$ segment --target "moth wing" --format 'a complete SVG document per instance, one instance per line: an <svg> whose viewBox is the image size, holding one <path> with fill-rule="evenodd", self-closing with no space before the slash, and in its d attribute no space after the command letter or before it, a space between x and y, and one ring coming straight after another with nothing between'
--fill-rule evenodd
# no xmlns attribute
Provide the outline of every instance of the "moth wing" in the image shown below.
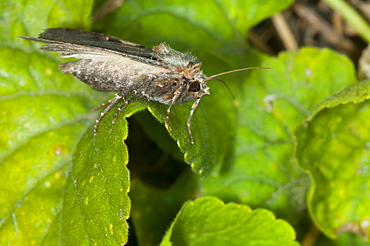
<svg viewBox="0 0 370 246"><path fill-rule="evenodd" d="M107 35L101 33L79 30L67 28L50 28L52 29L47 29L36 38L22 36L21 38L46 43L64 43L77 44L85 46L89 46L98 47L111 50L125 53L142 57L146 57L149 58L153 57L153 50L147 47L137 44L115 37Z"/></svg>
<svg viewBox="0 0 370 246"><path fill-rule="evenodd" d="M149 78L156 77L156 74L167 73L170 66L166 61L165 57L159 57L157 51L138 44L133 43L114 37L100 33L64 28L55 28L45 30L38 38L26 37L22 38L39 42L49 43L48 45L41 47L41 50L51 52L57 52L64 58L74 57L83 60L61 64L62 73L71 74L87 84L99 90L108 91L118 91L122 92L134 90L138 88Z"/></svg>
<svg viewBox="0 0 370 246"><path fill-rule="evenodd" d="M62 58L67 58L74 57L80 59L85 59L110 60L114 58L116 59L120 59L124 58L136 60L140 62L146 62L147 58L129 54L122 52L98 47L69 43L52 43L39 48L43 51L50 52L58 52Z"/></svg>
<svg viewBox="0 0 370 246"><path fill-rule="evenodd" d="M73 57L81 59L77 61L65 63L60 66L62 73L71 74L87 84L99 90L106 91L118 91L127 93L139 87L149 78L167 72L166 68L150 64L145 62L146 58L142 58L127 54L123 54L120 52L94 47L72 44L50 44L40 48L44 51L53 51L58 52L63 58Z"/></svg>
<svg viewBox="0 0 370 246"><path fill-rule="evenodd" d="M61 64L60 67L63 73L70 74L96 89L104 91L112 91L129 92L138 87L144 82L147 77L166 72L166 64L162 61L157 60L152 58L152 49L113 37L98 33L82 31L71 29L58 28L54 29L48 29L37 38L27 37L21 37L26 39L51 44L41 47L41 50L49 52L57 52L64 58L74 57L82 60Z"/></svg>

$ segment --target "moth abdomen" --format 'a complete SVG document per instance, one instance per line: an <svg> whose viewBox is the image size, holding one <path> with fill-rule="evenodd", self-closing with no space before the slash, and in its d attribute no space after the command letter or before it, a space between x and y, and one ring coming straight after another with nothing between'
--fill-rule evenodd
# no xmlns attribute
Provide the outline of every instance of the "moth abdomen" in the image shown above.
<svg viewBox="0 0 370 246"><path fill-rule="evenodd" d="M74 76L83 82L98 90L115 92L122 91L123 85L122 83L125 83L127 78L122 78L117 71L111 71L114 73L109 73L103 72L106 66L103 62L99 62L92 60L80 60L78 61L60 64L60 68L62 72L66 74L70 74Z"/></svg>

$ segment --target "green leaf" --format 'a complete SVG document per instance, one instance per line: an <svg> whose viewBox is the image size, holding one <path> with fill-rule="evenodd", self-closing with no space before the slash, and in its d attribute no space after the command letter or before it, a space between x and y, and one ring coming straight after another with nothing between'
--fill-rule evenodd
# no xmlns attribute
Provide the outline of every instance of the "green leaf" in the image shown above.
<svg viewBox="0 0 370 246"><path fill-rule="evenodd" d="M2 132L0 136L0 176L2 183L0 191L0 245L23 245L36 244L54 245L59 242L60 234L59 224L65 184L71 165L71 156L82 133L86 128L86 124L91 121L90 111L99 93L94 92L87 86L77 82L70 77L61 74L57 67L57 61L49 56L33 51L34 45L16 37L31 33L36 34L47 27L47 22L51 25L59 25L71 23L66 20L73 15L74 26L84 26L88 20L88 13L81 14L83 10L89 12L92 3L85 0L83 9L80 3L73 5L75 1L61 1L56 4L51 4L44 1L38 1L31 3L12 1L0 1L0 18L2 22L0 29L0 108L1 112L0 125ZM87 96L84 91L92 92Z"/></svg>
<svg viewBox="0 0 370 246"><path fill-rule="evenodd" d="M345 57L327 49L304 48L297 52L283 52L276 58L265 58L262 65L272 69L255 71L250 79L245 83L242 91L244 96L241 100L238 110L238 121L235 139L235 147L232 165L226 163L220 169L218 174L210 176L204 179L205 194L219 197L226 201L233 201L243 203L255 207L266 207L276 212L277 216L285 218L296 226L305 208L305 197L309 182L308 177L304 174L295 161L294 156L294 139L293 135L294 127L300 122L305 119L317 104L326 97L355 81L352 63Z"/></svg>
<svg viewBox="0 0 370 246"><path fill-rule="evenodd" d="M245 45L243 40L246 32L254 25L260 21L288 7L294 1L286 0L277 2L272 0L268 0L263 3L257 0L248 1L238 0L230 2L226 0L220 1L206 0L208 1L197 1L193 0L185 2L178 0L151 1L149 0L139 1L129 0L115 13L96 25L102 28L103 25L105 30L114 33L120 33L124 37L130 37L130 40L135 42L156 45L160 42L166 41L177 49L187 47L195 47L201 50L214 48L221 52L223 50L229 53L233 50L239 53ZM229 46L219 46L228 42ZM230 46L232 44L237 46Z"/></svg>
<svg viewBox="0 0 370 246"><path fill-rule="evenodd" d="M181 0L152 1L148 0L140 1L128 0L114 15L107 18L99 26L103 25L105 30L116 33L120 33L134 42L150 44L156 45L160 42L165 41L173 45L177 49L183 48L200 49L218 48L219 52L226 50L242 51L240 49L244 47L244 35L251 27L260 21L288 7L294 1L286 0L277 2L272 0L267 0L262 3L256 0L250 1L238 0L230 2L226 0L220 1L215 1L211 0L205 1L187 1L185 5ZM228 42L228 46L219 46ZM232 44L237 44L236 47L229 46ZM170 33L168 28L171 28Z"/></svg>
<svg viewBox="0 0 370 246"><path fill-rule="evenodd" d="M0 176L3 185L0 191L0 203L1 209L0 220L0 245L18 245L22 244L26 245L30 242L36 242L40 243L44 237L50 234L50 225L57 217L60 210L65 183L70 165L68 153L76 140L74 139L63 139L58 137L63 136L66 129L59 129L36 136L26 144L18 147L19 152L9 155L2 160L2 170ZM43 141L44 145L35 147L39 141ZM50 138L50 134L55 135Z"/></svg>
<svg viewBox="0 0 370 246"><path fill-rule="evenodd" d="M31 35L32 36L38 35L43 29L51 27L57 27L61 26L66 27L85 28L89 26L90 18L90 14L93 0L85 0L81 1L67 0L60 1L44 0L24 1L4 0L0 2L0 15L2 24L0 27L0 39L2 43L12 46L16 43L22 43L33 46L35 44L30 44L17 38L19 36Z"/></svg>
<svg viewBox="0 0 370 246"><path fill-rule="evenodd" d="M282 220L276 219L272 213L264 209L257 209L253 211L247 206L233 203L225 204L220 200L214 197L204 197L193 201L189 201L185 203L175 219L163 240L161 245L252 245L300 245L294 241L295 237L294 231L290 225Z"/></svg>
<svg viewBox="0 0 370 246"><path fill-rule="evenodd" d="M67 245L72 245L78 243L79 245L98 244L119 245L127 243L128 237L128 225L126 221L130 214L130 201L127 194L130 186L129 171L125 165L128 163L128 152L126 146L123 141L127 138L128 131L126 119L120 116L117 123L121 127L112 127L111 121L107 119L102 122L100 126L98 135L94 138L92 128L88 129L86 133L79 142L73 160L73 165L72 172L67 182L62 212L62 227L64 243ZM113 117L116 112L112 111L107 117Z"/></svg>
<svg viewBox="0 0 370 246"><path fill-rule="evenodd" d="M311 117L298 126L296 130L297 142L297 156L301 165L310 175L312 182L308 199L310 213L317 226L329 237L335 237L339 232L349 231L368 238L370 230L368 226L370 215L368 207L370 201L369 182L370 171L369 147L370 135L368 130L370 126L370 80L352 85L325 100L318 108Z"/></svg>

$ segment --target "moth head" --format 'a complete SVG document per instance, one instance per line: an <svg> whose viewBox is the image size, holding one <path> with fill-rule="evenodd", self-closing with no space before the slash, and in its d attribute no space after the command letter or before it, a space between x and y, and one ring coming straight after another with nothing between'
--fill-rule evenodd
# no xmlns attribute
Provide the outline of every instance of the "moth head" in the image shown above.
<svg viewBox="0 0 370 246"><path fill-rule="evenodd" d="M199 98L205 95L209 95L210 94L209 89L208 85L207 87L207 82L203 79L192 79L194 80L190 80L188 84L188 88L187 89L190 96L191 97L195 99Z"/></svg>
<svg viewBox="0 0 370 246"><path fill-rule="evenodd" d="M200 69L201 65L201 63L200 63L196 61L192 62L189 62L188 66L184 73L183 78L185 82L187 87L186 88L188 92L188 99L186 100L195 100L205 95L209 95L210 94L209 89L211 89L207 86L207 82L206 80L207 78Z"/></svg>

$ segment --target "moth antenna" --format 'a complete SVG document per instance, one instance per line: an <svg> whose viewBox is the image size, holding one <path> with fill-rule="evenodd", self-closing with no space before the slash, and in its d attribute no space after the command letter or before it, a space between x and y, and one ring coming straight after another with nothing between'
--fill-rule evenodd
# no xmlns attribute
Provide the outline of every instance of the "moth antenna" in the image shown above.
<svg viewBox="0 0 370 246"><path fill-rule="evenodd" d="M233 98L234 101L235 99L235 98L233 94L227 84L223 80L216 78L214 77L216 77L227 74L236 72L248 70L253 69L268 69L270 68L262 67L247 67L249 68L244 68L232 70L228 71L213 75L204 80L204 81L213 80L217 80L221 82L226 86L230 93Z"/></svg>
<svg viewBox="0 0 370 246"><path fill-rule="evenodd" d="M213 78L211 77L206 79L207 81L212 80L216 80L222 82L227 88L231 95L234 101L235 99L235 98L231 90L226 83L227 82L225 82L222 80L217 78Z"/></svg>
<svg viewBox="0 0 370 246"><path fill-rule="evenodd" d="M207 78L207 80L223 75L236 72L248 70L253 69L270 69L266 67L247 67L249 68L244 68L232 70L228 71L213 75Z"/></svg>

